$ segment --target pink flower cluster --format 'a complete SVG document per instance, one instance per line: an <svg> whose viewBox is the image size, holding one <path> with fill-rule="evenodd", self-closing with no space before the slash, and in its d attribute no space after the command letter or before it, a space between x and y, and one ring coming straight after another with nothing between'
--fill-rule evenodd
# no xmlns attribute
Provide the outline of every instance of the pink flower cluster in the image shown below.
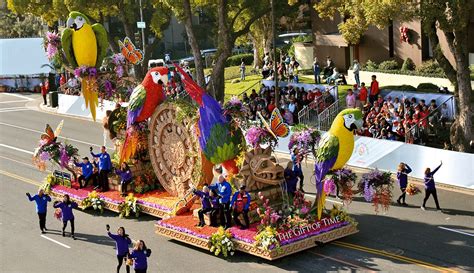
<svg viewBox="0 0 474 273"><path fill-rule="evenodd" d="M267 141L268 138L271 137L267 130L259 127L251 126L247 131L245 137L248 143L254 148L259 147L260 144L262 144Z"/></svg>

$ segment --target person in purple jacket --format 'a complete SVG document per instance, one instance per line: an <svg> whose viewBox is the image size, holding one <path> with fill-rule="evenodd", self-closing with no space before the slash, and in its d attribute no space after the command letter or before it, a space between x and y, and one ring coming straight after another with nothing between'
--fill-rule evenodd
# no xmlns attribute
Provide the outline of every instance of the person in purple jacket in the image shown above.
<svg viewBox="0 0 474 273"><path fill-rule="evenodd" d="M442 165L442 160L441 163L437 168L435 168L432 172L430 168L426 168L425 173L424 181L425 187L425 197L423 201L423 205L421 207L422 210L425 210L426 201L429 199L430 195L433 195L437 210L441 210L438 200L437 195L434 178L433 177L435 173L439 170Z"/></svg>
<svg viewBox="0 0 474 273"><path fill-rule="evenodd" d="M71 224L71 236L74 240L76 239L74 235L74 218L73 209L78 207L77 203L70 200L69 194L65 194L62 202L56 201L54 202L53 207L55 208L59 208L61 209L63 225L62 230L62 235L64 238L65 234L65 230L67 226L68 220Z"/></svg>
<svg viewBox="0 0 474 273"><path fill-rule="evenodd" d="M193 190L193 193L201 199L201 208L198 212L199 222L196 226L201 227L205 226L204 215L210 212L214 209L212 207L208 184L204 184L202 191L200 191L196 189ZM211 226L216 223L212 222L212 217L211 219Z"/></svg>
<svg viewBox="0 0 474 273"><path fill-rule="evenodd" d="M147 248L144 241L142 240L140 240L136 241L136 242L132 252L127 257L134 260L133 266L135 273L146 273L147 269L147 259L151 254L151 250Z"/></svg>
<svg viewBox="0 0 474 273"><path fill-rule="evenodd" d="M400 205L407 206L406 201L405 203L406 195L406 190L408 182L408 175L412 170L408 165L408 164L401 162L398 167L397 175L397 179L402 193L397 200L397 203ZM403 199L403 203L401 203L402 198Z"/></svg>
<svg viewBox="0 0 474 273"><path fill-rule="evenodd" d="M121 189L121 196L126 196L127 186L131 182L132 178L132 173L127 163L123 162L120 167L120 169L116 170L115 173L121 177L121 183L120 181Z"/></svg>
<svg viewBox="0 0 474 273"><path fill-rule="evenodd" d="M41 231L43 235L47 229L46 226L47 203L51 201L51 197L48 195L44 194L44 193L43 189L39 189L38 194L37 194L32 197L30 193L26 193L27 197L28 197L29 201L35 201L36 203L36 211L38 215L39 219L39 223Z"/></svg>
<svg viewBox="0 0 474 273"><path fill-rule="evenodd" d="M119 227L117 231L117 234L112 234L110 231L110 227L107 223L106 227L107 233L109 237L113 239L116 243L116 253L118 262L117 269L117 273L119 273L123 262L129 253L129 246L132 242L128 235L125 231L124 227ZM130 273L130 266L126 264L125 268L127 273Z"/></svg>

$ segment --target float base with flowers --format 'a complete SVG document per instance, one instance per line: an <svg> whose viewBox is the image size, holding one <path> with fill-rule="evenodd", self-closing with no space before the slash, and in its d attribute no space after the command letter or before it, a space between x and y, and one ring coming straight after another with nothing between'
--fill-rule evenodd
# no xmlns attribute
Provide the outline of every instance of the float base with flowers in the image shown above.
<svg viewBox="0 0 474 273"><path fill-rule="evenodd" d="M235 226L225 230L221 227L206 226L202 227L197 226L199 220L190 212L160 220L155 223L155 230L157 234L197 247L209 250L216 255L223 254L224 256L233 255L234 251L240 251L269 260L274 260L289 255L351 235L358 232L356 222L338 207L334 207L330 210L325 210L321 219L317 219L314 212L310 208L310 203L304 199L304 194L298 192L290 205L286 207L280 203L274 203L264 196L262 192L258 192L257 200L253 201L250 207L250 218L256 222L252 223L248 229L241 229ZM252 214L257 214L257 217L252 217ZM267 189L264 193L270 193Z"/></svg>

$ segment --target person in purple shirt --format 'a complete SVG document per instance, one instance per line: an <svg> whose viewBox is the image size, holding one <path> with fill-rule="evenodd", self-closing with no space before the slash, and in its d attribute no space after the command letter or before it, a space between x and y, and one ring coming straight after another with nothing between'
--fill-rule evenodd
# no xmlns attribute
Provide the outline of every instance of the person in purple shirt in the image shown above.
<svg viewBox="0 0 474 273"><path fill-rule="evenodd" d="M193 193L201 199L201 208L198 212L199 222L196 226L201 227L205 226L204 215L204 214L208 213L212 211L212 205L211 203L208 184L204 184L202 191L200 191L196 189L193 190ZM212 224L210 225L214 224L216 223L210 223Z"/></svg>
<svg viewBox="0 0 474 273"><path fill-rule="evenodd" d="M405 201L406 195L406 190L408 182L408 175L412 170L408 165L408 164L401 162L398 167L397 175L397 179L402 193L397 200L398 205L408 206L407 205ZM403 203L401 203L402 198L403 199Z"/></svg>
<svg viewBox="0 0 474 273"><path fill-rule="evenodd" d="M63 225L62 230L62 235L64 238L65 234L65 230L67 226L68 220L71 224L71 236L74 240L76 239L74 235L74 218L73 209L78 207L78 204L75 202L70 200L69 194L65 194L62 202L56 201L54 202L53 207L55 208L59 208L61 209Z"/></svg>
<svg viewBox="0 0 474 273"><path fill-rule="evenodd" d="M288 161L286 169L284 170L285 184L285 189L289 196L294 197L296 190L298 178L297 174L294 170L293 162L292 161Z"/></svg>
<svg viewBox="0 0 474 273"><path fill-rule="evenodd" d="M134 260L133 266L135 273L146 273L147 269L147 259L151 254L151 250L147 248L144 241L143 240L139 240L135 243L135 247L134 247L132 252L127 257Z"/></svg>
<svg viewBox="0 0 474 273"><path fill-rule="evenodd" d="M106 228L108 236L114 240L116 244L116 252L118 263L116 270L117 270L117 273L119 273L124 260L128 255L129 253L129 246L132 242L128 235L125 231L124 227L119 227L117 231L117 234L112 234L110 231L110 227L107 223ZM127 263L125 267L127 273L130 273L130 267Z"/></svg>
<svg viewBox="0 0 474 273"><path fill-rule="evenodd" d="M115 173L121 177L121 183L120 181L121 189L121 194L122 196L126 196L127 186L131 182L132 178L132 173L127 163L123 162L121 165L120 169L116 170Z"/></svg>
<svg viewBox="0 0 474 273"><path fill-rule="evenodd" d="M439 170L442 165L442 160L441 163L437 168L435 168L432 172L430 168L426 168L425 173L424 181L425 187L425 197L423 201L423 205L421 207L422 210L425 210L426 201L429 199L430 195L433 195L437 210L441 210L438 200L437 195L436 186L435 188L434 174Z"/></svg>
<svg viewBox="0 0 474 273"><path fill-rule="evenodd" d="M36 211L38 215L39 219L39 224L41 231L43 235L47 229L46 225L47 203L51 201L51 197L48 195L44 194L44 193L43 189L40 189L37 194L32 197L30 193L26 193L27 196L30 202L35 200L36 206Z"/></svg>
<svg viewBox="0 0 474 273"><path fill-rule="evenodd" d="M101 153L99 154L95 154L93 153L93 149L94 148L90 147L90 152L93 157L98 158L99 158L99 182L101 186L103 191L107 191L109 190L108 179L108 175L112 169L112 165L110 156L106 151L106 147L102 145L101 149Z"/></svg>

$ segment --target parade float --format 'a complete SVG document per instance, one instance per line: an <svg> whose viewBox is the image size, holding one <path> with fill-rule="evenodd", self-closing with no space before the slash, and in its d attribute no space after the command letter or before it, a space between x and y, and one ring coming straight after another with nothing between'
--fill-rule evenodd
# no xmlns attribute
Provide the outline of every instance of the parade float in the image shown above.
<svg viewBox="0 0 474 273"><path fill-rule="evenodd" d="M120 45L122 52L107 58L91 52L96 61L105 58L100 71L91 76L91 68L75 75L83 80L83 95L89 99L89 107L98 106L96 98L113 98L122 89L120 100L129 102L127 107L117 107L103 123L115 146L113 165L117 168L123 161L129 164L133 174L133 181L127 191L127 196L121 196L118 190L119 178L112 174L109 178L109 191L97 192L90 186L80 189L75 176L80 170L74 169L73 160L79 153L73 146L56 141L60 129L53 133L49 124L34 155L34 163L44 170L48 161L56 167L46 179L42 187L54 197L58 198L67 194L83 209L92 208L98 211L106 209L119 213L119 217L132 217L144 213L160 218L155 224L156 233L224 256L232 255L237 250L269 260L273 260L345 237L358 232L356 222L340 207L327 208L325 202L326 195L335 194L336 185L340 190L345 204L350 204L357 177L344 167L352 152L354 145L353 131L360 127L362 115L359 109L345 109L338 114L329 131L322 135L316 130L304 127L290 129L276 109L268 122L262 116L257 124L249 124L245 117L245 106L235 97L223 106L196 84L186 72L176 65L151 68L140 84L129 78L129 66L142 60L141 52L126 38ZM249 212L251 225L248 229L198 226L197 211L200 207L199 200L192 191L215 181L214 166L222 166L234 192L244 184L251 197ZM289 152L293 155L293 163L300 163L310 155L314 157L314 174L317 193L316 201L309 201L300 190L290 197L286 191L284 169L278 162L273 152L279 138L290 136ZM390 201L392 182L390 176L378 171L364 177L358 187L368 201L387 210ZM88 20L79 13L72 12L68 21L68 29L62 33L62 48L65 52L64 66L77 67L81 62L76 52L87 46L78 43L74 35L88 24ZM94 44L101 36L100 31L97 39L87 38ZM87 27L89 36L96 27ZM57 59L61 49L57 49L53 55ZM99 65L90 61L90 67ZM209 218L206 214L205 220L209 225Z"/></svg>

